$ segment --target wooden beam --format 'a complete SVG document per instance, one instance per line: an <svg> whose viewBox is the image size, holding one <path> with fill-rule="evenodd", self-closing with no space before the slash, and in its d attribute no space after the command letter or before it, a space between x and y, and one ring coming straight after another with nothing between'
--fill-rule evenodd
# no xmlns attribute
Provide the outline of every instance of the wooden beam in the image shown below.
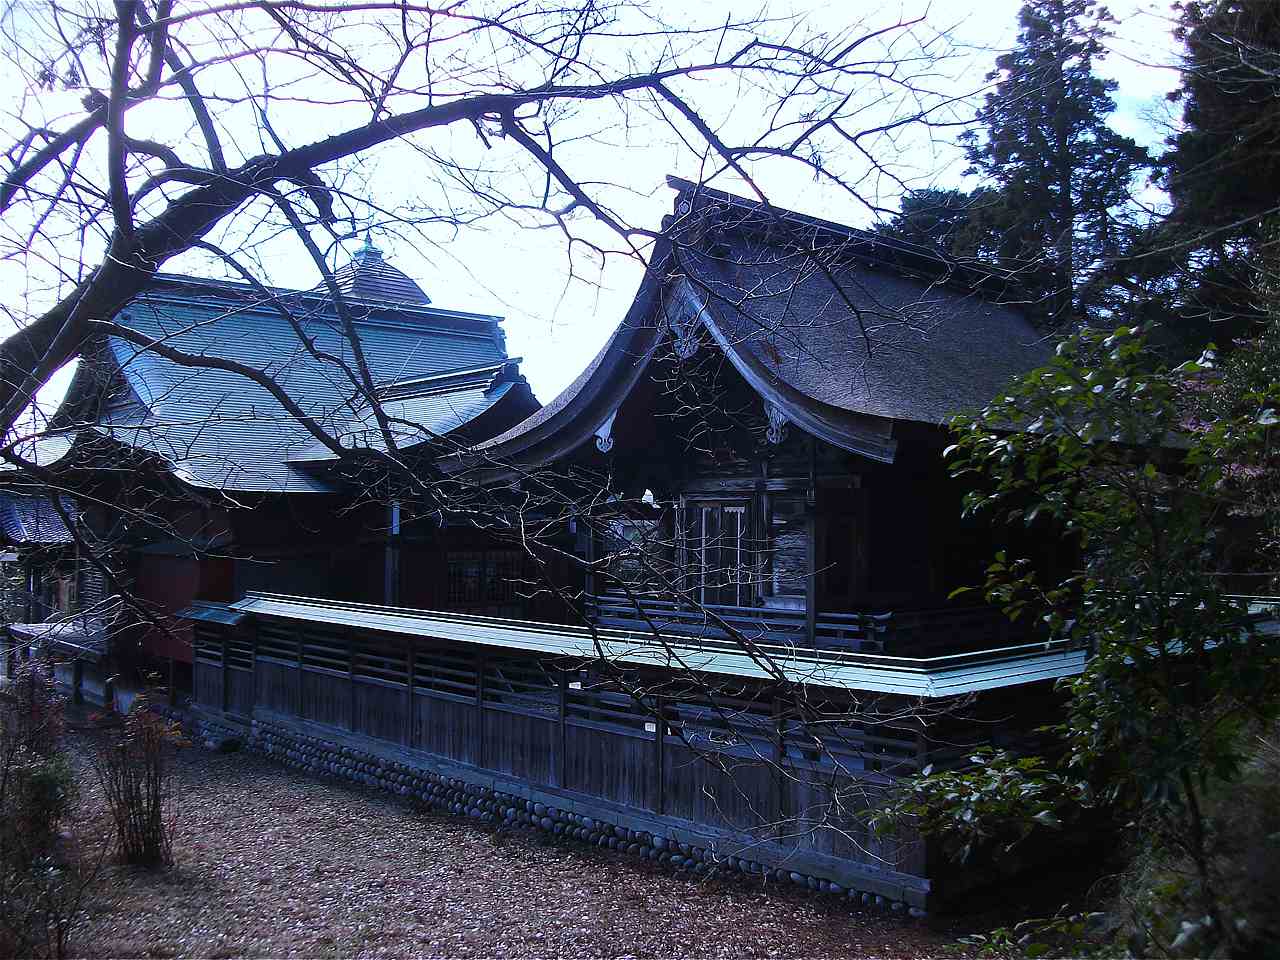
<svg viewBox="0 0 1280 960"><path fill-rule="evenodd" d="M810 486L806 494L805 505L807 569L806 584L806 641L808 650L816 648L816 619L817 615L816 592L817 561L816 484L816 441L810 436L809 441L810 469Z"/></svg>
<svg viewBox="0 0 1280 960"><path fill-rule="evenodd" d="M654 779L656 794L653 807L654 811L660 815L664 814L666 809L665 745L666 735L666 713L665 698L659 695L655 699L656 728L654 757L655 767Z"/></svg>
<svg viewBox="0 0 1280 960"><path fill-rule="evenodd" d="M354 669L355 653L354 633L348 629L342 633L346 641L348 650L348 677L349 695L348 728L354 732L356 728L356 690Z"/></svg>
<svg viewBox="0 0 1280 960"><path fill-rule="evenodd" d="M559 672L558 750L558 754L556 766L557 786L564 787L566 779L567 721L567 710L568 672L562 668Z"/></svg>
<svg viewBox="0 0 1280 960"><path fill-rule="evenodd" d="M482 767L486 766L486 752L485 747L486 741L484 715L484 682L485 660L483 654L477 653L475 659L476 688L477 746L477 765Z"/></svg>
<svg viewBox="0 0 1280 960"><path fill-rule="evenodd" d="M405 698L403 742L407 747L413 747L415 727L414 718L414 686L416 651L416 644L410 640L406 642L406 694Z"/></svg>

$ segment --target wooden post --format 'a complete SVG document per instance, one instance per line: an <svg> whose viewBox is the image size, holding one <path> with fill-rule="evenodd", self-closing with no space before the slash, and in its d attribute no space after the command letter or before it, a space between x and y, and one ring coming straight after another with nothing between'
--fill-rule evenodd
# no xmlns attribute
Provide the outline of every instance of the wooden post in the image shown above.
<svg viewBox="0 0 1280 960"><path fill-rule="evenodd" d="M808 648L816 650L816 597L817 555L816 490L816 439L809 437L809 484L805 500L807 565L806 590L806 643Z"/></svg>
<svg viewBox="0 0 1280 960"><path fill-rule="evenodd" d="M412 640L407 640L407 662L405 721L405 728L403 741L407 747L414 747L414 735L416 726L414 722L415 704L414 681L415 677L416 645Z"/></svg>
<svg viewBox="0 0 1280 960"><path fill-rule="evenodd" d="M355 664L354 633L348 630L343 635L346 640L348 648L349 709L348 724L349 729L354 732L356 728L356 701L354 668Z"/></svg>
<svg viewBox="0 0 1280 960"><path fill-rule="evenodd" d="M241 632L247 644L249 652L250 703L248 715L251 719L256 713L258 683L257 685L258 641L258 621L254 618L250 618L235 628ZM171 675L170 689L173 687Z"/></svg>
<svg viewBox="0 0 1280 960"><path fill-rule="evenodd" d="M772 780L773 786L773 810L771 811L775 825L775 835L782 836L785 829L784 825L785 751L785 742L784 731L785 711L782 699L775 696L773 700L774 726L774 768Z"/></svg>
<svg viewBox="0 0 1280 960"><path fill-rule="evenodd" d="M477 765L483 768L486 764L484 709L483 703L484 695L484 681L485 659L482 654L476 653L476 684L477 748Z"/></svg>
<svg viewBox="0 0 1280 960"><path fill-rule="evenodd" d="M566 787L567 710L568 672L562 669L559 673L559 703L558 726L558 754L556 768L557 781L556 786Z"/></svg>
<svg viewBox="0 0 1280 960"><path fill-rule="evenodd" d="M596 596L597 584L593 566L596 554L595 533L594 528L590 522L586 522L584 534L587 571L584 580L585 591L589 599L588 603L593 602Z"/></svg>
<svg viewBox="0 0 1280 960"><path fill-rule="evenodd" d="M666 718L665 698L660 695L655 698L656 729L654 759L655 763L655 775L654 779L656 792L654 803L654 812L660 815L665 813L666 806L665 787L665 760Z"/></svg>
<svg viewBox="0 0 1280 960"><path fill-rule="evenodd" d="M229 705L229 666L228 662L230 645L228 641L229 631L223 630L221 636L221 666L222 682L221 709L225 714Z"/></svg>
<svg viewBox="0 0 1280 960"><path fill-rule="evenodd" d="M400 557L401 503L394 499L387 507L387 533L384 551L384 569L383 602L389 606L399 605L400 583Z"/></svg>
<svg viewBox="0 0 1280 960"><path fill-rule="evenodd" d="M303 654L302 650L303 644L301 629L295 626L291 629L295 647L295 682L296 690L295 711L299 717L306 717L304 698Z"/></svg>

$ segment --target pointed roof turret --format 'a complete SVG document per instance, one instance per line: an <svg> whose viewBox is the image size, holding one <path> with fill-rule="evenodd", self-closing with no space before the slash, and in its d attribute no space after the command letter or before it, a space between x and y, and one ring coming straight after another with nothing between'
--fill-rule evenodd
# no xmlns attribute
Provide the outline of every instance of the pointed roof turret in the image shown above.
<svg viewBox="0 0 1280 960"><path fill-rule="evenodd" d="M398 306L421 307L430 305L431 301L418 284L403 272L386 262L380 249L372 243L370 235L367 230L364 244L353 256L350 263L335 273L334 278L339 289L346 296Z"/></svg>

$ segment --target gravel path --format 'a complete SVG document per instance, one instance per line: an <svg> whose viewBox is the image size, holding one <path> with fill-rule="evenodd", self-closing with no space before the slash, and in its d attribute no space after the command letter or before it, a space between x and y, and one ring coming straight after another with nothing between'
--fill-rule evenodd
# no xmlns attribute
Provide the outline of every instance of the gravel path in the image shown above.
<svg viewBox="0 0 1280 960"><path fill-rule="evenodd" d="M336 782L308 778L250 755L186 750L180 758L182 805L175 869L156 874L111 867L78 948L102 957L449 956L522 957L891 957L958 956L954 940L917 924L855 912L844 903L710 880L686 880L606 850L548 843L524 834L493 834L456 820L426 815L392 799Z"/></svg>

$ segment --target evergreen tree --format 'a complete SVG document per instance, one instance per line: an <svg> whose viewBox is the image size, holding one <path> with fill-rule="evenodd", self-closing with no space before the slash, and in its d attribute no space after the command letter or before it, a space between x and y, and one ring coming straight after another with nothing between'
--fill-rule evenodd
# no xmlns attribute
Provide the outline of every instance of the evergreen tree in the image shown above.
<svg viewBox="0 0 1280 960"><path fill-rule="evenodd" d="M1147 275L1163 278L1167 306L1186 341L1214 340L1223 348L1239 336L1254 334L1267 314L1255 292L1268 281L1258 273L1274 234L1280 190L1280 51L1280 5L1273 0L1218 0L1187 3L1181 9L1177 35L1185 45L1181 86L1171 97L1183 104L1182 129L1168 141L1170 149L1162 159L1162 178L1173 204L1169 218L1152 230L1137 266Z"/></svg>
<svg viewBox="0 0 1280 960"><path fill-rule="evenodd" d="M906 194L902 199L899 213L876 228L875 232L881 236L902 240L942 252L957 260L976 260L994 263L1005 258L1009 219L1001 194L994 189L980 188L971 192L954 189L923 189Z"/></svg>
<svg viewBox="0 0 1280 960"><path fill-rule="evenodd" d="M1004 259L1021 273L1023 283L1051 327L1061 327L1106 307L1106 297L1093 278L1122 249L1128 231L1120 216L1130 198L1133 180L1151 163L1144 148L1108 127L1106 118L1116 107L1110 96L1116 85L1093 74L1093 65L1105 55L1106 24L1113 18L1093 0L1027 0L1019 14L1020 31L1014 48L999 58L989 79L997 82L980 115L986 131L972 131L963 138L973 173L981 174L1000 193L1011 219Z"/></svg>

